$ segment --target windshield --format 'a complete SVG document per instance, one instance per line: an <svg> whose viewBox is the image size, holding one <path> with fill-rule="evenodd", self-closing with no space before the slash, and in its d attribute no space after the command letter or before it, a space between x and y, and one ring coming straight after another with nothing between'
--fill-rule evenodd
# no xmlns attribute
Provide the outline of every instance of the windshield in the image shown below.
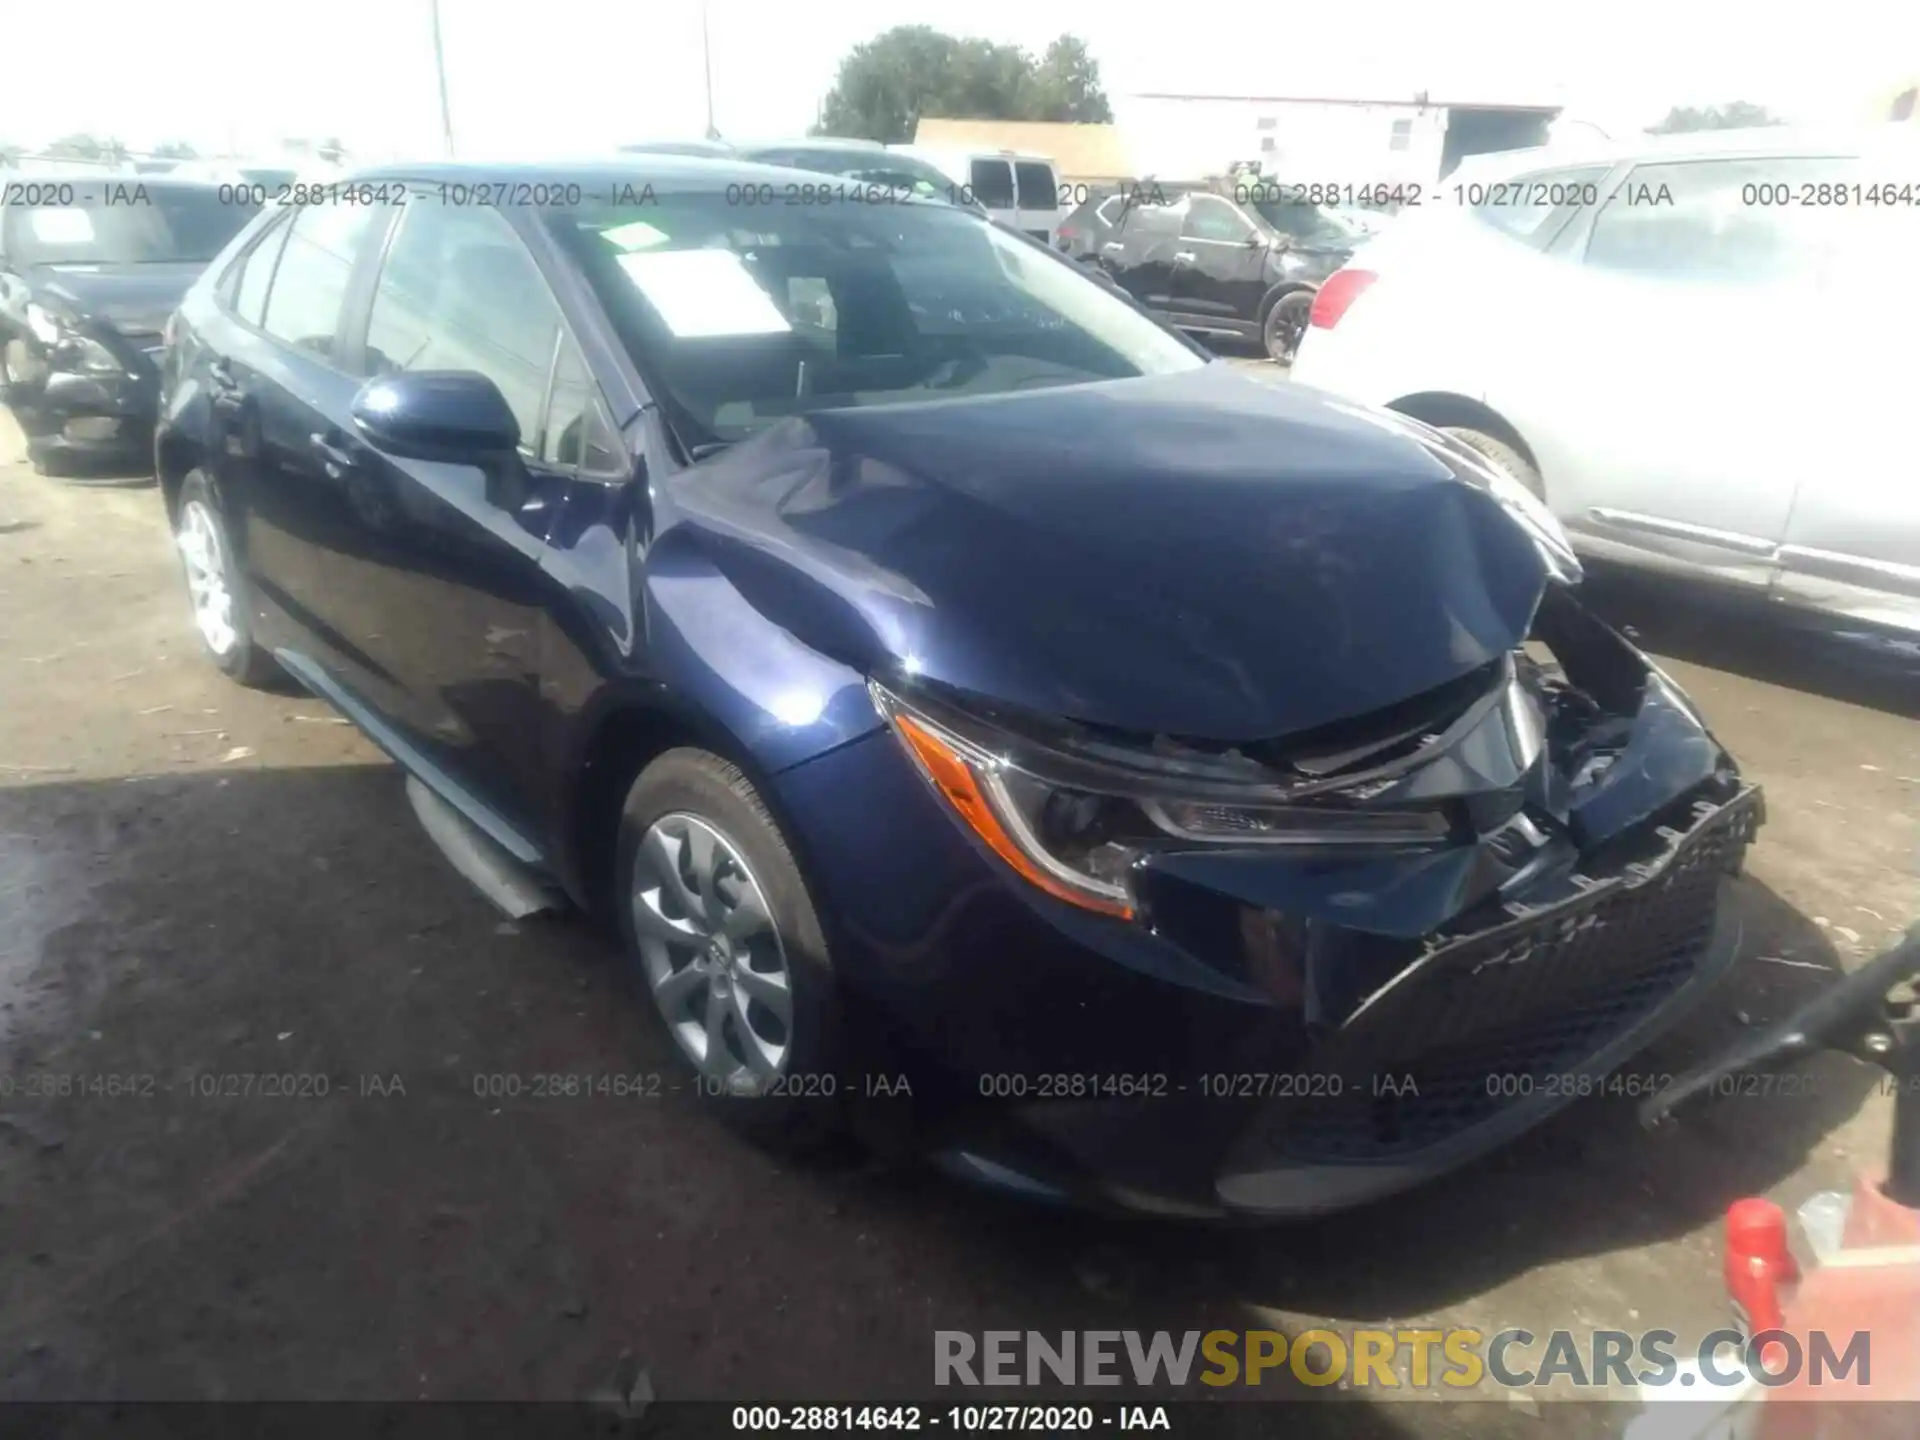
<svg viewBox="0 0 1920 1440"><path fill-rule="evenodd" d="M1366 233L1366 227L1357 219L1324 205L1273 198L1254 198L1248 202L1267 222L1302 246L1349 246Z"/></svg>
<svg viewBox="0 0 1920 1440"><path fill-rule="evenodd" d="M147 179L122 183L40 187L51 193L43 198L72 201L64 204L8 205L0 247L18 265L111 265L210 261L258 211L258 205L236 202L212 186L159 185Z"/></svg>
<svg viewBox="0 0 1920 1440"><path fill-rule="evenodd" d="M1046 249L954 207L912 202L743 207L719 192L660 195L654 203L545 212L558 240L575 254L638 365L694 447L743 439L792 415L818 410L988 395L1182 370L1208 363L1200 352Z"/></svg>

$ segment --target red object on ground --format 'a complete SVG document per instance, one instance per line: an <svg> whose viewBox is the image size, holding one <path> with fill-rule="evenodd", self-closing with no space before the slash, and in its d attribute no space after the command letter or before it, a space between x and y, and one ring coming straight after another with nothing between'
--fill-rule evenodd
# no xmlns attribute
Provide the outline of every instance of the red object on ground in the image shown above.
<svg viewBox="0 0 1920 1440"><path fill-rule="evenodd" d="M1726 1289L1744 1329L1749 1336L1781 1328L1784 1322L1782 1287L1796 1284L1801 1276L1787 1244L1786 1215L1778 1205L1764 1198L1750 1197L1734 1202L1726 1212L1724 1269Z"/></svg>

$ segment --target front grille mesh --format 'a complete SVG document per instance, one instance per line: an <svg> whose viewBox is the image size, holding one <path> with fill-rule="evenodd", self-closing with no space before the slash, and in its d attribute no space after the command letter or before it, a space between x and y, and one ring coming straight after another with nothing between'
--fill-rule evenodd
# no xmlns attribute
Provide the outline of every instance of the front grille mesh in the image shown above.
<svg viewBox="0 0 1920 1440"><path fill-rule="evenodd" d="M1657 1009L1691 979L1706 956L1722 883L1758 825L1754 805L1744 801L1729 805L1686 839L1664 868L1640 881L1606 889L1524 921L1453 943L1374 998L1318 1049L1308 1067L1318 1074L1339 1076L1338 1094L1277 1101L1264 1110L1248 1141L1271 1161L1331 1164L1398 1159L1444 1141L1517 1104L1543 1103L1619 1036Z"/></svg>

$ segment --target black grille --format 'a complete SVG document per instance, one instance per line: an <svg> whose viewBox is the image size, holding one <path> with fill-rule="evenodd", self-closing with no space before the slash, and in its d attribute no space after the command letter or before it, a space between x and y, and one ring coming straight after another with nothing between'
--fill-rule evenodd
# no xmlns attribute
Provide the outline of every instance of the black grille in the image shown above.
<svg viewBox="0 0 1920 1440"><path fill-rule="evenodd" d="M1319 1048L1308 1068L1339 1079L1337 1095L1277 1102L1264 1111L1248 1141L1264 1155L1304 1163L1351 1163L1402 1157L1446 1140L1519 1103L1545 1104L1606 1047L1669 1000L1695 975L1707 954L1722 879L1734 868L1757 823L1756 797L1749 795L1708 814L1691 833L1679 837L1666 864L1639 864L1567 903L1444 945L1369 1000Z"/></svg>

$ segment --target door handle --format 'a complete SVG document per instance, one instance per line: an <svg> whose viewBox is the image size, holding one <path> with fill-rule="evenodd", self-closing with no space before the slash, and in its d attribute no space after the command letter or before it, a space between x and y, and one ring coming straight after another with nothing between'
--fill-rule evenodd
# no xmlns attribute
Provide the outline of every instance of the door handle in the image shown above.
<svg viewBox="0 0 1920 1440"><path fill-rule="evenodd" d="M1119 242L1106 242L1101 247L1102 251L1107 252L1119 253L1124 250L1124 245Z"/></svg>
<svg viewBox="0 0 1920 1440"><path fill-rule="evenodd" d="M1173 258L1176 263L1193 263L1196 257L1194 252L1175 252Z"/></svg>
<svg viewBox="0 0 1920 1440"><path fill-rule="evenodd" d="M346 470L354 467L357 463L355 456L349 451L333 441L325 433L315 432L309 436L311 449L320 457L330 477L337 478Z"/></svg>
<svg viewBox="0 0 1920 1440"><path fill-rule="evenodd" d="M217 357L209 363L208 370L211 386L215 393L225 397L232 397L239 393L240 387L229 362L225 357Z"/></svg>

